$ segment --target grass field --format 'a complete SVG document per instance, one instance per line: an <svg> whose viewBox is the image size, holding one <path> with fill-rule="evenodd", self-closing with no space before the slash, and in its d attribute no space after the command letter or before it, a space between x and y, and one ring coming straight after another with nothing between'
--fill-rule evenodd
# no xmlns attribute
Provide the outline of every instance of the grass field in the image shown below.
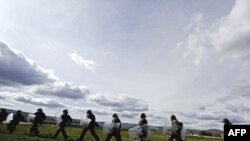
<svg viewBox="0 0 250 141"><path fill-rule="evenodd" d="M60 133L57 139L53 139L51 138L55 132L57 127L53 125L43 125L39 126L39 129L40 133L39 137L33 137L29 136L29 130L31 126L30 124L19 124L16 130L13 135L9 135L4 124L0 124L0 141L63 141L63 137ZM83 128L70 126L66 128L66 131L69 137L68 141L76 141L76 140L79 136ZM150 136L145 140L149 141L167 141L167 137L160 132L152 132ZM221 139L219 138L199 137L187 136L185 141L221 141ZM105 141L106 133L103 132L101 128L97 128L96 131L101 141ZM122 130L121 134L122 138L123 141L129 141L128 132L129 131ZM88 131L86 135L84 141L94 141L89 132ZM116 140L112 138L112 140L110 141L114 141Z"/></svg>

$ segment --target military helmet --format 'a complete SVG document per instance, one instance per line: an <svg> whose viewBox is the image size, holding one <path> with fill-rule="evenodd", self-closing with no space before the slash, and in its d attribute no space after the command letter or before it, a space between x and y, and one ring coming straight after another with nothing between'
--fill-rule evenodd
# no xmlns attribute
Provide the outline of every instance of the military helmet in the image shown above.
<svg viewBox="0 0 250 141"><path fill-rule="evenodd" d="M141 113L140 117L142 118L146 118L146 114L145 113Z"/></svg>
<svg viewBox="0 0 250 141"><path fill-rule="evenodd" d="M170 117L172 120L177 118L176 117L175 115L171 115Z"/></svg>
<svg viewBox="0 0 250 141"><path fill-rule="evenodd" d="M23 112L21 110L17 110L16 112L17 114L21 114Z"/></svg>
<svg viewBox="0 0 250 141"><path fill-rule="evenodd" d="M92 114L92 111L91 110L87 110L87 114Z"/></svg>
<svg viewBox="0 0 250 141"><path fill-rule="evenodd" d="M38 108L37 110L38 112L42 112L43 111L42 108Z"/></svg>
<svg viewBox="0 0 250 141"><path fill-rule="evenodd" d="M116 114L115 112L112 116L114 119L115 117L118 118L117 112Z"/></svg>
<svg viewBox="0 0 250 141"><path fill-rule="evenodd" d="M65 109L64 108L63 113L67 114L69 112L67 111L69 110Z"/></svg>
<svg viewBox="0 0 250 141"><path fill-rule="evenodd" d="M229 119L227 118L225 118L221 121L224 123L228 123L229 121Z"/></svg>

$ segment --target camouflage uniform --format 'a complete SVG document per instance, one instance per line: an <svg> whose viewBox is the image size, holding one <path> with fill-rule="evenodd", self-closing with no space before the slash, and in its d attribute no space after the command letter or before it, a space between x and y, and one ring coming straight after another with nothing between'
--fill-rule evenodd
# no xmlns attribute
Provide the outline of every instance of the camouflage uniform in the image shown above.
<svg viewBox="0 0 250 141"><path fill-rule="evenodd" d="M64 110L62 115L61 116L62 121L59 123L59 126L54 136L55 139L61 131L65 140L68 138L68 137L65 131L65 128L66 126L71 124L72 120L72 118L68 115L68 111L66 110Z"/></svg>
<svg viewBox="0 0 250 141"><path fill-rule="evenodd" d="M16 130L16 126L18 125L20 121L25 121L24 116L20 113L22 113L21 110L18 110L14 116L13 117L13 118L7 126L7 130L9 130L9 134L11 134Z"/></svg>
<svg viewBox="0 0 250 141"><path fill-rule="evenodd" d="M172 130L170 135L168 139L168 141L173 141L173 139L176 139L176 141L182 141L181 136L181 131L183 127L180 123L179 121L178 123L178 121L174 115L172 115L171 118L172 126Z"/></svg>
<svg viewBox="0 0 250 141"><path fill-rule="evenodd" d="M115 137L116 141L123 141L121 139L120 130L121 126L121 122L117 114L113 114L112 124L113 123L120 123L119 129L113 128L111 133L108 133L106 138L105 141L110 141L113 135Z"/></svg>
<svg viewBox="0 0 250 141"><path fill-rule="evenodd" d="M42 124L45 119L46 119L46 115L45 114L42 110L43 109L38 109L38 111L34 114L35 116L32 126L30 130L30 135L34 134L36 137L39 133L38 126L38 124Z"/></svg>
<svg viewBox="0 0 250 141"><path fill-rule="evenodd" d="M99 126L96 122L95 115L91 112L93 111L89 110L87 111L87 115L86 117L91 120L88 126L89 127L85 127L82 132L80 136L79 141L83 141L85 135L88 130L89 130L91 134L95 139L97 141L99 141L99 137L97 135L95 131L95 126L99 127Z"/></svg>
<svg viewBox="0 0 250 141"><path fill-rule="evenodd" d="M140 115L141 119L140 119L138 124L141 126L149 123L148 122L146 119L146 115L143 113ZM142 130L142 135L139 136L140 140L141 141L143 141L143 138L147 138L147 130L143 129Z"/></svg>
<svg viewBox="0 0 250 141"><path fill-rule="evenodd" d="M5 109L1 109L0 116L0 123L1 123L6 120L6 119L8 115L8 114Z"/></svg>

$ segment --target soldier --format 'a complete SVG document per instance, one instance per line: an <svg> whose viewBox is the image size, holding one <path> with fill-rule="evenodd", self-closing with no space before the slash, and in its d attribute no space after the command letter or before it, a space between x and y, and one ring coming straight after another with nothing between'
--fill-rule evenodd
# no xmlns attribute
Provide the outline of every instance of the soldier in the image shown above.
<svg viewBox="0 0 250 141"><path fill-rule="evenodd" d="M9 130L9 134L11 134L16 130L16 126L18 125L20 121L25 121L23 114L22 116L22 111L21 110L17 110L15 116L14 114L13 118L7 126L7 130Z"/></svg>
<svg viewBox="0 0 250 141"><path fill-rule="evenodd" d="M220 122L224 123L224 126L228 125L232 125L232 124L229 120L228 118L225 118ZM221 135L222 140L224 141L224 131Z"/></svg>
<svg viewBox="0 0 250 141"><path fill-rule="evenodd" d="M172 125L172 129L169 139L168 137L168 141L173 141L173 139L176 139L176 141L182 141L181 136L181 131L183 126L182 125L177 119L175 115L171 115L170 119L171 118Z"/></svg>
<svg viewBox="0 0 250 141"><path fill-rule="evenodd" d="M106 138L105 141L110 141L113 135L115 137L116 141L122 141L121 138L120 132L121 126L121 122L117 114L115 113L111 116L113 117L112 122L112 123L117 124L118 122L119 126L118 128L112 128L112 129L111 133L108 133Z"/></svg>
<svg viewBox="0 0 250 141"><path fill-rule="evenodd" d="M37 112L34 114L35 116L32 127L31 127L30 131L30 135L34 134L36 137L39 133L39 131L37 127L38 127L38 124L42 124L45 119L46 119L46 115L45 114L41 108L37 109Z"/></svg>
<svg viewBox="0 0 250 141"><path fill-rule="evenodd" d="M221 121L225 124L223 125L232 125L232 124L229 120L228 118L225 118Z"/></svg>
<svg viewBox="0 0 250 141"><path fill-rule="evenodd" d="M1 123L6 120L6 119L8 115L8 112L7 114L6 109L1 109L0 116L0 123Z"/></svg>
<svg viewBox="0 0 250 141"><path fill-rule="evenodd" d="M86 117L91 120L88 126L89 127L85 127L82 132L79 139L77 140L79 141L83 141L85 135L88 130L89 130L91 134L95 139L97 141L99 141L99 137L97 135L95 131L95 126L99 127L99 126L96 122L95 116L92 112L91 110L87 110L87 115Z"/></svg>
<svg viewBox="0 0 250 141"><path fill-rule="evenodd" d="M73 119L69 116L71 115L68 115L68 111L66 108L64 111L63 109L63 114L61 116L62 121L59 123L59 126L53 138L57 138L58 135L61 131L62 133L65 141L66 140L67 140L68 137L65 131L65 128L66 126L71 124L72 120Z"/></svg>
<svg viewBox="0 0 250 141"><path fill-rule="evenodd" d="M143 141L143 138L147 138L147 131L148 125L147 127L148 122L146 118L145 112L144 114L143 112L140 116L141 120L140 118L138 125L139 124L142 130L141 129L142 133L143 134L139 135L140 141Z"/></svg>

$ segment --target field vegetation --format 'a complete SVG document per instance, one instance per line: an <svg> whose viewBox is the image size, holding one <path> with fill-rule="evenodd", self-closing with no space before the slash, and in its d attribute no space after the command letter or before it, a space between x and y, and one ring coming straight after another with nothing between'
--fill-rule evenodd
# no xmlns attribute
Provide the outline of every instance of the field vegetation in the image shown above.
<svg viewBox="0 0 250 141"><path fill-rule="evenodd" d="M16 131L12 134L10 135L6 129L6 125L2 124L0 126L0 141L64 141L64 140L61 134L59 135L57 139L52 139L53 135L55 132L58 126L46 124L39 126L40 134L38 137L34 137L29 135L29 130L31 126L31 124L27 124L23 123L25 124L19 124L17 127ZM80 134L82 130L82 128L80 127L74 126L70 126L66 128L66 131L69 137L68 141L76 141ZM221 139L217 137L208 137L202 136L204 137L198 136L186 136L186 141L221 141ZM151 135L145 140L148 141L167 141L167 136L162 134L161 132L151 132ZM106 134L101 128L97 128L96 131L101 141L105 141ZM122 140L125 141L129 141L129 137L128 132L127 130L122 130L121 132ZM94 141L89 132L88 131L85 137L85 141ZM115 141L115 138L114 140L113 137L111 141Z"/></svg>

